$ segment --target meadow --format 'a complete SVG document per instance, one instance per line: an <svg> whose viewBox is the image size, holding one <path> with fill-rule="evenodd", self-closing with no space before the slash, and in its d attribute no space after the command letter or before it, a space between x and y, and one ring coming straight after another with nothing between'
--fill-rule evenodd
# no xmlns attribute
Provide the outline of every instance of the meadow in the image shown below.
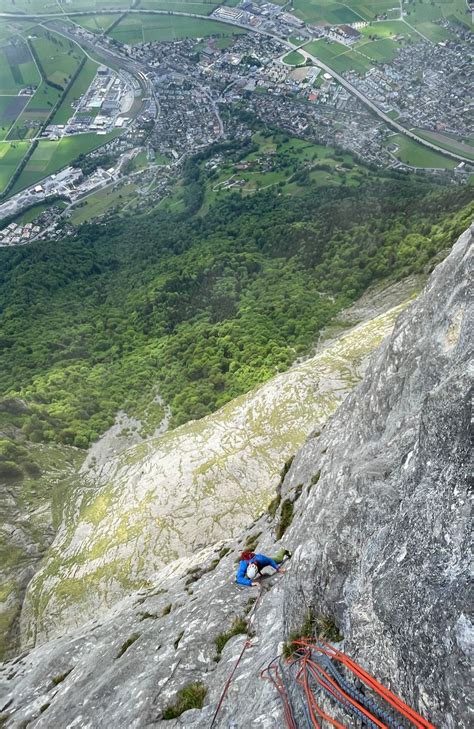
<svg viewBox="0 0 474 729"><path fill-rule="evenodd" d="M365 73L374 65L374 61L367 56L354 50L348 49L348 47L340 43L330 41L325 39L321 39L316 41L312 41L305 45L304 49L328 65L338 73L343 73L350 70L353 70L361 74Z"/></svg>
<svg viewBox="0 0 474 729"><path fill-rule="evenodd" d="M2 141L0 143L0 192L4 189L26 152L30 143L27 142L17 142L13 143Z"/></svg>
<svg viewBox="0 0 474 729"><path fill-rule="evenodd" d="M452 169L457 166L457 162L446 157L400 134L394 134L388 138L387 145L395 144L398 146L398 150L392 153L400 160L405 163L415 167L426 168Z"/></svg>
<svg viewBox="0 0 474 729"><path fill-rule="evenodd" d="M66 137L56 141L48 140L40 140L37 147L28 161L21 175L12 189L13 194L39 181L44 177L56 172L69 164L81 154L86 154L100 146L116 136L119 132L112 132L106 135L98 135L94 133L89 133Z"/></svg>
<svg viewBox="0 0 474 729"><path fill-rule="evenodd" d="M195 18L167 15L138 15L127 15L110 33L111 37L125 44L133 44L152 41L169 41L181 38L196 38L217 35L226 36L246 32L238 28L235 28L217 21Z"/></svg>

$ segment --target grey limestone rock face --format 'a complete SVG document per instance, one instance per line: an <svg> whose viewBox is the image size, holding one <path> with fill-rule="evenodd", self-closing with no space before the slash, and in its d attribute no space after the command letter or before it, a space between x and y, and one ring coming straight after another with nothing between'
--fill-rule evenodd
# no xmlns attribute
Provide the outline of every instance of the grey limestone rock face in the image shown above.
<svg viewBox="0 0 474 729"><path fill-rule="evenodd" d="M277 653L290 632L300 627L309 608L317 615L330 616L344 636L344 651L440 729L466 729L469 725L468 668L473 649L468 570L469 530L468 481L472 338L471 266L472 232L468 230L433 274L424 292L399 318L391 337L383 343L360 386L350 394L321 432L314 432L297 454L281 486L282 501L274 517L264 513L238 540L221 543L162 567L152 578L153 586L133 594L73 632L45 643L0 668L0 711L7 727L57 728L134 727L209 727L223 688L240 655L240 661L216 720L219 729L280 729L285 723L276 690L259 675ZM235 560L249 535L255 537L257 551L272 554L284 501L293 501L293 518L281 540L293 553L285 574L267 578L255 609L250 599L257 596L256 588L238 589L233 582ZM163 720L163 711L182 687L200 681L208 688L203 708L184 712L178 719ZM217 662L215 640L240 617L247 619L252 642L241 655L247 636L237 634L226 643Z"/></svg>

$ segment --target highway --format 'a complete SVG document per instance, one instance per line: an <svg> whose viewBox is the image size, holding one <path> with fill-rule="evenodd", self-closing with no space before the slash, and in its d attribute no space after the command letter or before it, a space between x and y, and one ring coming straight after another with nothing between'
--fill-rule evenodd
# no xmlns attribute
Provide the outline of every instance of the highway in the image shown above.
<svg viewBox="0 0 474 729"><path fill-rule="evenodd" d="M328 73L390 127L398 132L403 134L424 146L445 156L460 162L472 163L472 159L445 149L424 139L391 118L351 83L315 56L304 50L303 46L292 43L274 33L240 23L194 13L166 10L147 10L145 14L172 15L215 21L233 27L241 28L247 31L273 38L290 50L297 50L314 63ZM30 20L64 18L63 13L27 14L16 14L0 12L0 18L15 20ZM98 12L73 11L67 13L67 17L77 17L94 14L116 14L117 10L102 10ZM106 54L116 61L124 62L123 56L116 55L99 45L90 43L90 46L101 54ZM144 10L130 9L128 13L144 14ZM72 34L66 36L77 43L77 38ZM153 89L148 89L147 93L154 96ZM132 65L134 72L130 71L136 77L136 67ZM152 83L148 82L147 86L151 87Z"/></svg>

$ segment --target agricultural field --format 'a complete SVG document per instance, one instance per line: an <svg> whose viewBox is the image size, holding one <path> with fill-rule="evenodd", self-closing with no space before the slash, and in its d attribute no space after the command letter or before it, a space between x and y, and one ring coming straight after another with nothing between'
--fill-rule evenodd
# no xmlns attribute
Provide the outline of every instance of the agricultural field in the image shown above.
<svg viewBox="0 0 474 729"><path fill-rule="evenodd" d="M204 0L141 0L138 8L145 10L149 9L156 10L167 10L177 12L186 12L195 13L199 15L209 15L220 3L213 0L208 1Z"/></svg>
<svg viewBox="0 0 474 729"><path fill-rule="evenodd" d="M33 35L31 41L40 63L42 72L48 81L64 88L71 77L77 69L83 57L83 54L76 44L56 34L41 28Z"/></svg>
<svg viewBox="0 0 474 729"><path fill-rule="evenodd" d="M68 165L81 154L85 154L104 144L111 139L117 136L119 132L112 132L106 135L98 135L94 133L89 133L66 137L56 141L48 140L40 140L37 147L28 161L21 175L12 189L12 195L22 189L36 183L44 177L49 175Z"/></svg>
<svg viewBox="0 0 474 729"><path fill-rule="evenodd" d="M46 120L54 106L60 97L61 91L42 82L33 97L31 97L28 103L11 128L8 135L8 139L12 140L17 139L30 139L35 137L41 124Z"/></svg>
<svg viewBox="0 0 474 729"><path fill-rule="evenodd" d="M431 168L452 169L457 166L457 162L427 148L403 135L395 134L388 138L387 145L392 154L405 163L414 167L427 168ZM397 149L391 151L391 145L395 145Z"/></svg>
<svg viewBox="0 0 474 729"><path fill-rule="evenodd" d="M292 4L294 14L306 22L317 24L328 24L332 25L357 22L366 19L348 6L334 0L326 0L318 2L311 0L295 0Z"/></svg>
<svg viewBox="0 0 474 729"><path fill-rule="evenodd" d="M321 39L316 41L312 41L305 45L304 49L328 65L338 73L342 73L352 70L364 75L370 68L374 66L374 61L367 56L354 50L348 49L348 47L340 43L334 42L325 39Z"/></svg>
<svg viewBox="0 0 474 729"><path fill-rule="evenodd" d="M72 208L70 222L75 225L80 225L93 219L115 208L119 210L136 198L136 185L132 184L125 184L100 190L90 195Z"/></svg>
<svg viewBox="0 0 474 729"><path fill-rule="evenodd" d="M3 191L22 159L28 149L29 143L27 142L10 142L0 141L0 192Z"/></svg>
<svg viewBox="0 0 474 729"><path fill-rule="evenodd" d="M225 36L246 32L237 28L231 28L226 24L211 20L167 15L140 15L128 15L115 27L110 35L115 39L126 44L133 44L151 41L169 41L181 38L197 38L216 35Z"/></svg>
<svg viewBox="0 0 474 729"><path fill-rule="evenodd" d="M445 18L459 22L472 27L472 23L471 14L468 9L465 0L437 0L433 3L429 0L409 0L403 6L405 20L427 38L435 42L443 41L450 37L450 33L436 24L437 20Z"/></svg>
<svg viewBox="0 0 474 729"><path fill-rule="evenodd" d="M421 137L432 142L445 149L454 153L462 155L473 160L474 160L474 141L473 137L462 140L450 135L445 134L441 134L437 132L432 132L422 129L412 129Z"/></svg>
<svg viewBox="0 0 474 729"><path fill-rule="evenodd" d="M5 139L8 133L10 128L17 118L21 113L29 100L29 97L25 96L0 96L0 140Z"/></svg>
<svg viewBox="0 0 474 729"><path fill-rule="evenodd" d="M115 13L109 13L111 14L79 16L73 18L74 23L83 27L90 31L100 33L104 32L119 18L119 14Z"/></svg>
<svg viewBox="0 0 474 729"><path fill-rule="evenodd" d="M73 103L77 101L85 92L91 83L96 73L97 65L94 61L87 59L81 71L69 90L59 108L52 119L52 123L59 124L63 124L71 117L74 112Z"/></svg>
<svg viewBox="0 0 474 729"><path fill-rule="evenodd" d="M20 90L25 87L38 85L41 79L27 44L22 38L15 38L13 43L2 42L0 49L0 93L4 95L17 95Z"/></svg>
<svg viewBox="0 0 474 729"><path fill-rule="evenodd" d="M63 13L78 11L86 11L95 12L104 9L113 9L124 10L132 6L132 0L72 0L72 2L59 5L55 0L0 0L0 12L24 13L27 14Z"/></svg>

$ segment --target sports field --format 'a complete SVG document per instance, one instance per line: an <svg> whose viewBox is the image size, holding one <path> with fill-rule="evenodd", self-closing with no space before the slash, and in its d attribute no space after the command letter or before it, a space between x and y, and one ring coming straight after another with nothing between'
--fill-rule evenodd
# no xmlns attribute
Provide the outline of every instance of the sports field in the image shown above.
<svg viewBox="0 0 474 729"><path fill-rule="evenodd" d="M168 15L140 15L128 15L116 26L110 35L117 40L126 44L133 44L151 41L169 41L180 38L196 38L217 35L226 36L245 32L246 31L216 21Z"/></svg>
<svg viewBox="0 0 474 729"><path fill-rule="evenodd" d="M423 146L405 136L396 133L388 138L387 146L394 144L398 147L397 151L392 152L395 156L403 162L414 167L427 168L431 168L452 169L457 166L457 162Z"/></svg>
<svg viewBox="0 0 474 729"><path fill-rule="evenodd" d="M292 66L297 66L305 63L305 57L297 51L293 51L289 53L282 59L285 64Z"/></svg>

